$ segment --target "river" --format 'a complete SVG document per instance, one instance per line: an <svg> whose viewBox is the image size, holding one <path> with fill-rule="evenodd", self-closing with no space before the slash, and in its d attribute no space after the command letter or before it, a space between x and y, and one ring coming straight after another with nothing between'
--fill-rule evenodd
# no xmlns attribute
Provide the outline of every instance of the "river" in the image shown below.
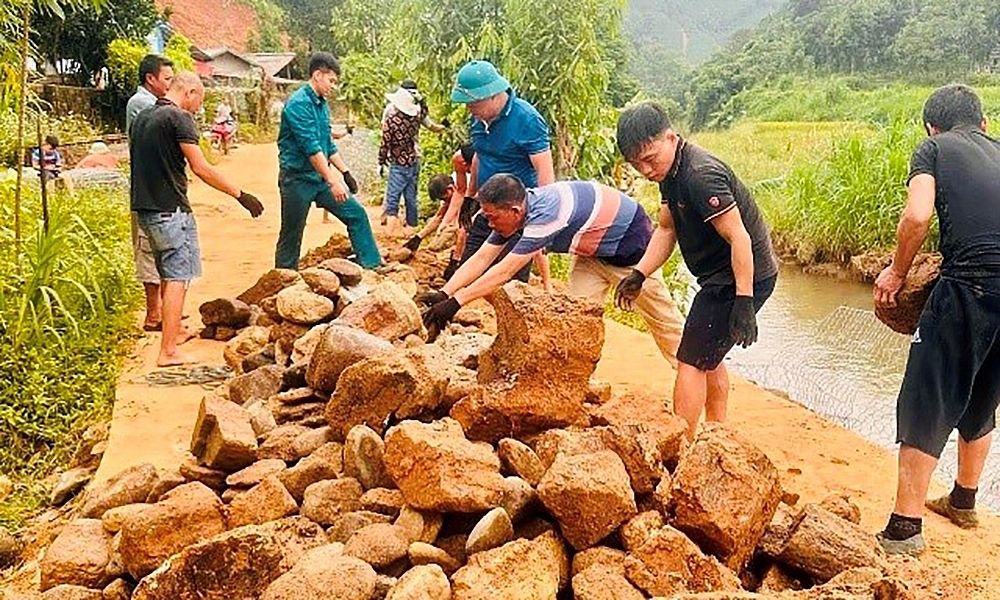
<svg viewBox="0 0 1000 600"><path fill-rule="evenodd" d="M726 361L730 369L766 388L778 390L815 412L862 435L885 448L895 448L895 404L907 356L909 337L894 333L876 320L872 311L871 286L808 274L793 266L783 266L773 295L758 316L760 334L758 342L748 349L734 349ZM1000 445L994 445L980 484L980 501L1000 511ZM950 488L956 470L957 433L952 433L935 476Z"/></svg>

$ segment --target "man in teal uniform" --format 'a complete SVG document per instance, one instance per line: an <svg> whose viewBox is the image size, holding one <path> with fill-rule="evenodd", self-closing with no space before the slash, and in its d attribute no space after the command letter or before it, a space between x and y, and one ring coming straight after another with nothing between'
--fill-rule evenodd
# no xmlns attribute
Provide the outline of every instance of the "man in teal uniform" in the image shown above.
<svg viewBox="0 0 1000 600"><path fill-rule="evenodd" d="M380 266L382 262L366 212L353 195L357 192L357 184L339 153L331 137L330 112L325 97L339 84L340 68L337 59L329 53L319 52L311 57L309 65L310 78L307 84L291 95L282 112L278 140L280 169L279 174L279 188L281 199L281 227L276 247L275 264L277 268L298 269L303 232L311 203L328 211L344 223L358 262L363 268L372 269Z"/></svg>

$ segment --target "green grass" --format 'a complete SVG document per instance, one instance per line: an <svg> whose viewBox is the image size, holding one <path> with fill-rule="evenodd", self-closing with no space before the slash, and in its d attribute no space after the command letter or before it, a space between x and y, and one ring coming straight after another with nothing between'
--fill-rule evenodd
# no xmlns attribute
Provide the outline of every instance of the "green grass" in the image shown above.
<svg viewBox="0 0 1000 600"><path fill-rule="evenodd" d="M761 121L849 121L887 125L897 120L919 120L924 102L936 86L925 86L900 83L871 82L867 79L838 76L824 78L784 80L770 86L760 86L741 92L730 101L725 109L728 118L736 121L750 119ZM986 115L1000 116L1000 87L992 81L983 81L984 85L974 85L982 100Z"/></svg>
<svg viewBox="0 0 1000 600"><path fill-rule="evenodd" d="M16 480L17 492L0 506L0 525L18 525L45 496L38 482L55 468L65 465L76 448L80 433L89 423L109 417L126 343L135 330L132 316L141 296L132 279L129 224L126 193L79 189L73 198L57 193L50 201L51 218L47 233L42 225L37 191L28 187L22 216L23 240L19 252L13 242L12 184L0 181L0 348L0 435L0 472Z"/></svg>

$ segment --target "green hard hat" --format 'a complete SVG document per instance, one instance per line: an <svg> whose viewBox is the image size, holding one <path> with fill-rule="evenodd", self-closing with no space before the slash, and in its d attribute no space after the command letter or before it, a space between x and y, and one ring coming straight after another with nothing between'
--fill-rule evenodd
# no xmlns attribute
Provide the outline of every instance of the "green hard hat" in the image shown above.
<svg viewBox="0 0 1000 600"><path fill-rule="evenodd" d="M487 61L475 60L467 63L458 72L450 97L453 102L465 104L485 99L506 91L510 88L510 84L498 71L494 65Z"/></svg>

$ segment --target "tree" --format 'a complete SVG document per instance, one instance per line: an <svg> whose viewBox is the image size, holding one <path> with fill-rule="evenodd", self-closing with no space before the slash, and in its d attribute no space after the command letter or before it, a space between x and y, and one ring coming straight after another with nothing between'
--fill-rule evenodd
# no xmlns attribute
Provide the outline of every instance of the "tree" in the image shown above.
<svg viewBox="0 0 1000 600"><path fill-rule="evenodd" d="M279 4L283 10L288 31L293 36L303 41L308 52L323 50L338 53L338 49L330 27L333 10L340 4L340 0L280 0Z"/></svg>
<svg viewBox="0 0 1000 600"><path fill-rule="evenodd" d="M84 4L75 4L67 7L64 20L52 14L36 20L32 33L32 40L41 56L47 61L58 68L69 66L63 61L71 61L78 70L64 74L72 77L78 84L87 85L106 64L108 45L116 39L144 40L155 24L158 16L152 0L118 0L99 12Z"/></svg>
<svg viewBox="0 0 1000 600"><path fill-rule="evenodd" d="M891 53L901 71L935 73L945 78L963 75L980 68L1000 41L997 31L1000 8L994 3L948 0L940 0L923 6L919 12L905 24L892 42Z"/></svg>

